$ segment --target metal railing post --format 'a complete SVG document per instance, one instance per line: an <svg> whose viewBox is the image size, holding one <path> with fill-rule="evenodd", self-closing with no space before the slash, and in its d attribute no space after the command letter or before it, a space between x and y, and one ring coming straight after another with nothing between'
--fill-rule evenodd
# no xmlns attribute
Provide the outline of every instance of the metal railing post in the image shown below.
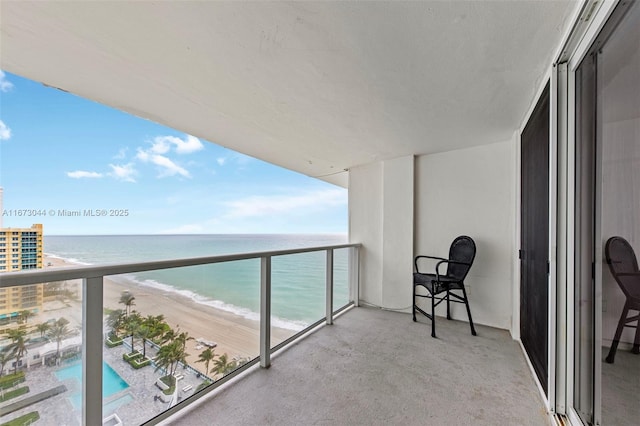
<svg viewBox="0 0 640 426"><path fill-rule="evenodd" d="M333 289L334 279L333 262L334 258L333 256L334 252L333 249L328 249L326 253L326 324L330 325L333 324Z"/></svg>
<svg viewBox="0 0 640 426"><path fill-rule="evenodd" d="M82 315L83 319L82 338L82 423L86 425L102 425L102 397L103 329L103 277L83 278L83 294Z"/></svg>
<svg viewBox="0 0 640 426"><path fill-rule="evenodd" d="M349 250L349 300L353 303L355 307L359 307L359 270L360 266L359 259L359 247L351 247Z"/></svg>
<svg viewBox="0 0 640 426"><path fill-rule="evenodd" d="M261 257L261 276L260 323L260 366L267 369L270 365L270 352L271 318L271 256Z"/></svg>

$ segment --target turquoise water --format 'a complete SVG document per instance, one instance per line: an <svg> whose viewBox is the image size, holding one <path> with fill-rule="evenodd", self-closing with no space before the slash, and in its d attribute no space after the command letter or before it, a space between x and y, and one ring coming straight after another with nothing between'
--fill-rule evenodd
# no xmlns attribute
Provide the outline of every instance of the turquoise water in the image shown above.
<svg viewBox="0 0 640 426"><path fill-rule="evenodd" d="M133 397L129 394L126 394L118 398L103 405L103 416L108 416L114 412L123 405L133 401ZM82 406L82 394L79 392L73 394L68 397L72 405L75 410L81 410Z"/></svg>
<svg viewBox="0 0 640 426"><path fill-rule="evenodd" d="M128 393L120 397L103 405L103 416L109 415L116 411L121 406L133 401L134 398Z"/></svg>
<svg viewBox="0 0 640 426"><path fill-rule="evenodd" d="M136 262L275 250L343 244L347 242L346 235L156 235L130 236L44 236L44 252L78 263L89 264ZM177 292L195 301L257 320L259 315L260 259L254 259L210 265L140 273L125 277L140 284L151 287L163 292ZM272 303L273 325L298 330L322 317L325 309L325 251L277 257L272 258ZM348 249L341 249L334 252L334 306L338 307L348 303L347 277L348 269Z"/></svg>
<svg viewBox="0 0 640 426"><path fill-rule="evenodd" d="M109 365L103 362L103 384L102 388L103 398L106 398L129 387L129 386ZM81 383L82 379L82 364L80 363L55 371L55 376L61 381L69 379L74 379ZM82 405L82 397L81 393L76 393L69 397L75 409L80 409Z"/></svg>

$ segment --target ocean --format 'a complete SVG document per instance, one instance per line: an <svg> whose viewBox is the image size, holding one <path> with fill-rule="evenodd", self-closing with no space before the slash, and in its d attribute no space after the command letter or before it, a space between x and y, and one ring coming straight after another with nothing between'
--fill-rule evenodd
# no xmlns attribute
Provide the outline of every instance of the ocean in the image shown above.
<svg viewBox="0 0 640 426"><path fill-rule="evenodd" d="M44 236L44 254L78 264L93 265L111 263L138 262L276 250L343 244L347 242L347 235L228 235L166 235ZM252 259L211 265L187 267L132 274L117 278L132 280L138 284L156 289L164 293L174 292L190 298L195 302L212 306L254 320L259 320L260 274L260 259ZM325 252L320 252L272 257L272 325L293 330L299 330L323 317L325 306ZM334 252L334 308L348 303L348 249L341 249Z"/></svg>

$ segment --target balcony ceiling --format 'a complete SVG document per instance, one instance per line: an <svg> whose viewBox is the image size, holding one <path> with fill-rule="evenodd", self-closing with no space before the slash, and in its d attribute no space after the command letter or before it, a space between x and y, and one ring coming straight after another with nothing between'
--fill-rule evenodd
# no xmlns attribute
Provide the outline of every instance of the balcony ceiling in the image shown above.
<svg viewBox="0 0 640 426"><path fill-rule="evenodd" d="M346 168L411 154L426 154L509 140L522 123L577 3L569 1L373 2L39 2L3 1L0 5L0 67L5 70L154 121L275 164L346 186Z"/></svg>

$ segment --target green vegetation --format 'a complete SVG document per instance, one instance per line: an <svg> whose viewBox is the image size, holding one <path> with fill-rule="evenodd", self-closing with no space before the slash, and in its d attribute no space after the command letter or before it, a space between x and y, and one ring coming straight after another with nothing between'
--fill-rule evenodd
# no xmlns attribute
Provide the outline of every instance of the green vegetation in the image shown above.
<svg viewBox="0 0 640 426"><path fill-rule="evenodd" d="M178 366L181 364L187 366L186 357L190 355L186 353L186 342L194 339L187 334L187 332L181 332L177 330L170 329L165 332L162 339L163 343L159 349L155 360L157 365L156 370L161 368L165 369L169 376L173 376Z"/></svg>
<svg viewBox="0 0 640 426"><path fill-rule="evenodd" d="M132 352L123 354L123 359L128 362L129 362L140 357L142 357L142 355L140 352L136 351Z"/></svg>
<svg viewBox="0 0 640 426"><path fill-rule="evenodd" d="M35 423L36 421L40 419L39 413L36 411L34 411L4 423L0 424L0 426L22 426Z"/></svg>
<svg viewBox="0 0 640 426"><path fill-rule="evenodd" d="M117 336L109 335L105 341L105 345L109 348L111 348L122 345L123 343L123 339Z"/></svg>
<svg viewBox="0 0 640 426"><path fill-rule="evenodd" d="M111 328L110 335L115 337L119 337L123 329L124 323L125 313L121 308L116 310L109 310L109 312L104 311L107 316L106 323Z"/></svg>
<svg viewBox="0 0 640 426"><path fill-rule="evenodd" d="M159 379L166 385L170 387L166 390L162 390L165 395L170 395L174 393L175 389L176 381L174 376L172 375L168 375L170 376L164 376Z"/></svg>
<svg viewBox="0 0 640 426"><path fill-rule="evenodd" d="M205 388L211 384L213 383L213 382L209 380L206 380L197 386L197 387L194 393L196 393Z"/></svg>
<svg viewBox="0 0 640 426"><path fill-rule="evenodd" d="M144 357L142 353L137 351L130 353L123 353L123 359L131 365L135 369L139 369L146 366L151 364L151 359Z"/></svg>
<svg viewBox="0 0 640 426"><path fill-rule="evenodd" d="M122 327L127 336L130 336L131 340L131 347L132 353L135 349L134 344L134 338L136 335L137 331L140 326L142 322L142 318L137 311L133 311L132 313L128 314L124 318Z"/></svg>
<svg viewBox="0 0 640 426"><path fill-rule="evenodd" d="M50 328L47 332L47 336L52 340L56 341L57 345L56 350L56 359L60 359L60 345L63 340L71 335L71 331L68 328L69 321L64 318L59 318Z"/></svg>
<svg viewBox="0 0 640 426"><path fill-rule="evenodd" d="M0 378L0 389L7 389L25 381L25 373L22 371L15 373L4 376Z"/></svg>
<svg viewBox="0 0 640 426"><path fill-rule="evenodd" d="M24 386L10 391L0 393L0 402L3 402L8 400L25 394L29 392L29 388L28 386Z"/></svg>
<svg viewBox="0 0 640 426"><path fill-rule="evenodd" d="M190 355L186 353L186 343L194 338L189 336L187 332L181 332L179 328L173 330L166 322L163 315L148 315L144 317L131 307L135 305L135 296L127 290L120 295L119 303L124 305L125 309L105 309L104 312L107 317L107 323L111 330L105 344L111 348L122 344L124 339L130 339L131 352L123 354L123 359L129 363L132 367L137 369L151 364L151 360L146 356L147 342L152 342L159 346L155 359L156 370L164 370L165 375L161 381L170 387L163 393L170 394L176 389L173 380L177 369L180 365L187 366L186 358ZM205 377L211 372L215 375L224 376L246 363L249 359L230 359L226 353L218 355L211 348L207 348L199 354L198 362L205 363ZM136 342L142 346L141 352L135 348ZM207 381L202 387L206 386L211 382Z"/></svg>
<svg viewBox="0 0 640 426"><path fill-rule="evenodd" d="M17 329L11 329L6 332L7 337L12 341L8 347L13 356L16 360L15 365L15 371L16 373L21 359L27 351L26 342L26 337L27 333L24 327L21 327Z"/></svg>
<svg viewBox="0 0 640 426"><path fill-rule="evenodd" d="M128 291L124 291L121 295L119 302L120 303L125 305L125 316L127 316L128 317L131 311L131 307L136 304L135 303L135 298L132 293Z"/></svg>
<svg viewBox="0 0 640 426"><path fill-rule="evenodd" d="M129 361L129 363L134 369L138 369L142 368L151 364L151 359L147 358L144 358L140 359L136 358Z"/></svg>
<svg viewBox="0 0 640 426"><path fill-rule="evenodd" d="M210 348L206 348L199 356L199 359L195 362L204 362L205 364L205 375L207 375L208 377L209 371L209 366L210 362L214 359L216 355L214 351Z"/></svg>
<svg viewBox="0 0 640 426"><path fill-rule="evenodd" d="M19 324L23 323L27 323L29 318L35 316L35 315L36 314L29 310L23 310L18 313L18 318L17 316L18 322Z"/></svg>
<svg viewBox="0 0 640 426"><path fill-rule="evenodd" d="M47 323L43 323L36 325L36 329L40 332L40 336L43 337L47 333L50 328L50 325Z"/></svg>

